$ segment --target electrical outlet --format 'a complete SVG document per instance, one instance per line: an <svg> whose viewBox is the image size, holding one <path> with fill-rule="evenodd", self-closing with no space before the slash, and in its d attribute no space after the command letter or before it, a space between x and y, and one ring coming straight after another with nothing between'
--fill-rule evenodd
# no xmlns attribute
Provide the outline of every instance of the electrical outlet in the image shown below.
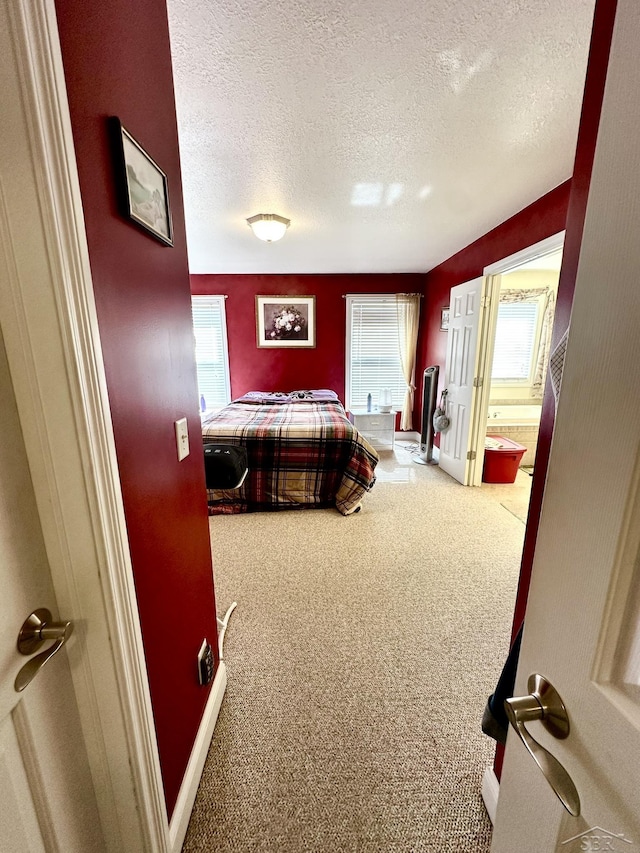
<svg viewBox="0 0 640 853"><path fill-rule="evenodd" d="M175 421L176 442L177 446L178 461L182 461L185 457L189 455L189 443L187 421L186 417Z"/></svg>
<svg viewBox="0 0 640 853"><path fill-rule="evenodd" d="M204 686L210 683L213 678L214 670L214 660L212 648L207 639L204 638L198 654L198 676L200 685Z"/></svg>

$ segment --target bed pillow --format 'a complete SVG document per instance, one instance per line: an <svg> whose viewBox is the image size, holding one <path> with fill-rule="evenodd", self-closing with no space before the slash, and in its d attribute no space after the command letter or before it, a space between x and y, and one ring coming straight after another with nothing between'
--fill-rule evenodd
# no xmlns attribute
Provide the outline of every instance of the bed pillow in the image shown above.
<svg viewBox="0 0 640 853"><path fill-rule="evenodd" d="M262 405L277 404L287 404L299 401L326 402L334 402L340 400L335 392L328 389L317 389L315 390L299 390L288 392L274 392L252 391L233 401L237 403L250 403Z"/></svg>
<svg viewBox="0 0 640 853"><path fill-rule="evenodd" d="M292 402L296 400L311 400L315 402L330 402L337 401L338 397L336 393L328 389L317 389L315 390L306 390L292 391L289 396Z"/></svg>

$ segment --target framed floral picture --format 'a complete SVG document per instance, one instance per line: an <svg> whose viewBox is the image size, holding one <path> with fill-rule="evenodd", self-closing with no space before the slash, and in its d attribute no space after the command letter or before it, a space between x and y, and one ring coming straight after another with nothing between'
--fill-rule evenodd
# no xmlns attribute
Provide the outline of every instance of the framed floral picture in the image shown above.
<svg viewBox="0 0 640 853"><path fill-rule="evenodd" d="M447 331L449 328L450 310L449 306L441 309L441 317L440 330Z"/></svg>
<svg viewBox="0 0 640 853"><path fill-rule="evenodd" d="M315 296L256 296L257 347L315 347Z"/></svg>

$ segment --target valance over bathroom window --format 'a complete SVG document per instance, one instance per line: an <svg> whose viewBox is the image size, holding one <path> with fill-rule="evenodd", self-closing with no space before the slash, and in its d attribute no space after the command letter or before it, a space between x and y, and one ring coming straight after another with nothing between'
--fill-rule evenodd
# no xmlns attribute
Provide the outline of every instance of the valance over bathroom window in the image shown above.
<svg viewBox="0 0 640 853"><path fill-rule="evenodd" d="M550 288L520 289L513 288L501 290L498 319L499 329L502 316L503 328L511 327L513 334L507 334L502 345L497 340L492 371L492 379L513 379L517 382L531 378L532 396L542 398L544 389L544 379L548 363L555 306L555 291ZM537 345L535 338L540 314L542 318ZM524 366L524 361L528 361L528 365Z"/></svg>

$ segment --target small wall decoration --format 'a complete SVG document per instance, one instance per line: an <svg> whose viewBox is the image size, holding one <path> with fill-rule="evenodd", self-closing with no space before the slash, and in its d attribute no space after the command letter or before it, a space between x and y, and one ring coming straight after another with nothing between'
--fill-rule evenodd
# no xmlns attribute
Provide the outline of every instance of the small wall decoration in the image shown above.
<svg viewBox="0 0 640 853"><path fill-rule="evenodd" d="M169 205L167 176L158 165L126 129L117 118L111 119L114 142L120 162L118 170L119 189L124 214L166 245L173 246L171 214Z"/></svg>
<svg viewBox="0 0 640 853"><path fill-rule="evenodd" d="M315 347L315 297L289 296L256 296L257 340L257 347Z"/></svg>
<svg viewBox="0 0 640 853"><path fill-rule="evenodd" d="M440 330L447 331L449 328L450 306L441 309L441 319Z"/></svg>

